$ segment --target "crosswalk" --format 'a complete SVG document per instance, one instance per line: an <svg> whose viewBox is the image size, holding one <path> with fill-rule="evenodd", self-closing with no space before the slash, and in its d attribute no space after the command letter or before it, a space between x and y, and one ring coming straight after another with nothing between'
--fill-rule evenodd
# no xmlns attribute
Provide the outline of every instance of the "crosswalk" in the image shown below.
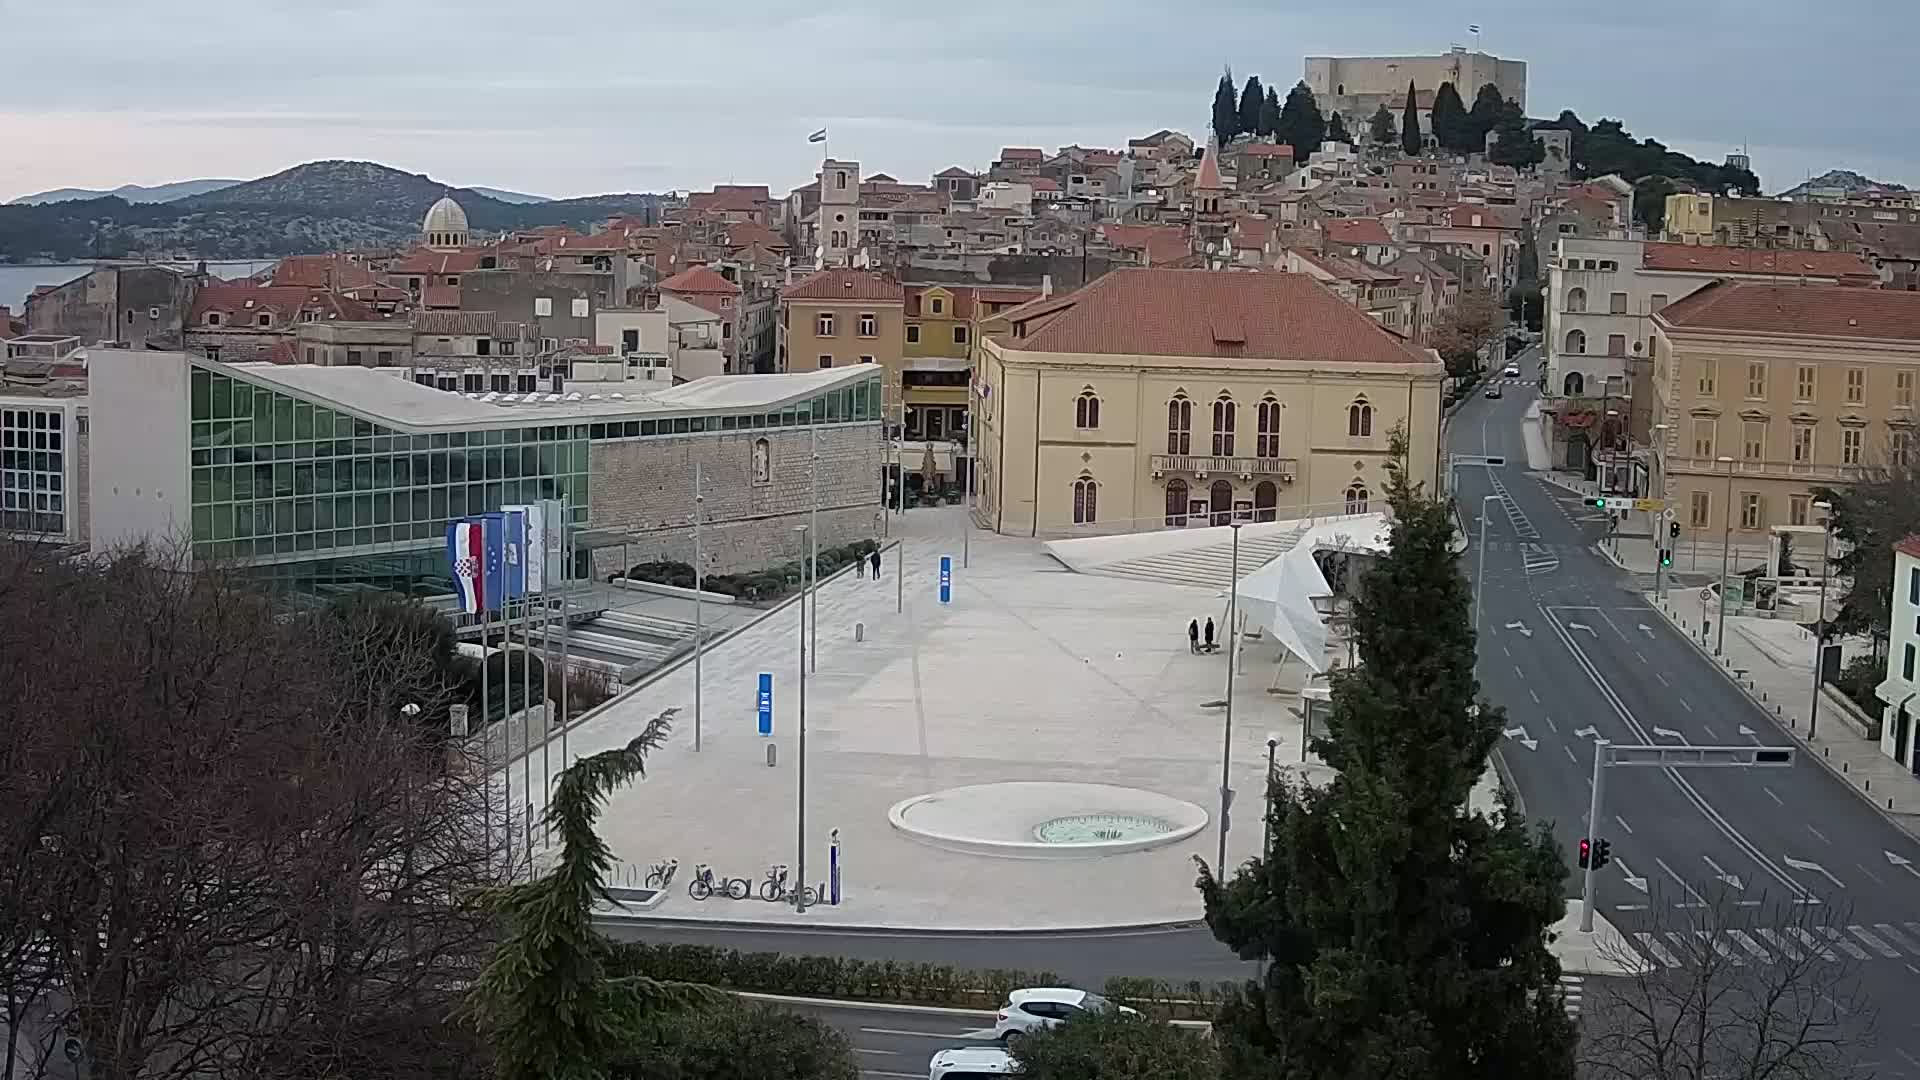
<svg viewBox="0 0 1920 1080"><path fill-rule="evenodd" d="M1710 959L1728 966L1765 965L1783 960L1798 962L1811 958L1823 962L1920 961L1920 922L1907 921L1896 924L1888 922L1835 926L1807 926L1724 928L1696 928L1662 931L1635 931L1625 936L1631 950L1650 966L1672 968L1703 965Z"/></svg>

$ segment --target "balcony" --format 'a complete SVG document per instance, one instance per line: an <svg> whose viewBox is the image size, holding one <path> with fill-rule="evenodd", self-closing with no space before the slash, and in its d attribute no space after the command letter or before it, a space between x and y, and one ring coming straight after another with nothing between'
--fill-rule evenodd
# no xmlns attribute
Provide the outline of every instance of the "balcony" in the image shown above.
<svg viewBox="0 0 1920 1080"><path fill-rule="evenodd" d="M1721 462L1714 458L1669 455L1664 458L1664 469L1669 474L1680 472L1726 476L1730 472L1737 477L1755 477L1841 483L1852 483L1864 479L1869 473L1870 466L1767 460L1738 459L1731 462Z"/></svg>
<svg viewBox="0 0 1920 1080"><path fill-rule="evenodd" d="M1276 477L1283 483L1292 483L1297 474L1297 460L1284 458L1222 457L1191 455L1150 455L1150 466L1153 476L1157 478L1169 473L1185 473L1202 479L1215 475L1235 476L1245 480L1260 477Z"/></svg>

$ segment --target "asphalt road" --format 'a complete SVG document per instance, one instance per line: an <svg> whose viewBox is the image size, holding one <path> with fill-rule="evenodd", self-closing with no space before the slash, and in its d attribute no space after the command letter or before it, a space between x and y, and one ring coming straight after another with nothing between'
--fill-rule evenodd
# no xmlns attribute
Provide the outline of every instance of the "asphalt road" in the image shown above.
<svg viewBox="0 0 1920 1080"><path fill-rule="evenodd" d="M1520 421L1534 389L1515 383L1500 400L1476 399L1455 416L1448 438L1454 453L1505 455L1505 468L1461 468L1456 501L1476 544L1482 510L1488 513L1479 673L1484 694L1508 710L1503 755L1531 818L1551 821L1569 860L1568 895L1579 896L1581 881L1573 856L1588 816L1595 737L1618 744L1791 745L1791 740L1683 636L1647 606L1642 594L1649 582L1610 565L1591 550L1606 530L1604 513L1527 473ZM1612 863L1596 874L1597 905L1647 962L1682 967L1703 943L1753 964L1769 963L1783 950L1811 947L1797 932L1822 935L1825 952L1856 970L1862 991L1878 1005L1877 1045L1859 1050L1881 1076L1920 1077L1920 1028L1897 1004L1920 985L1920 872L1896 861L1920 863L1920 848L1817 763L1800 759L1791 768L1609 769L1598 835L1611 841ZM1721 930L1703 939L1692 932L1709 916ZM1468 575L1479 574L1481 553L1468 550Z"/></svg>
<svg viewBox="0 0 1920 1080"><path fill-rule="evenodd" d="M927 1080L931 1056L940 1050L954 1047L998 1045L991 1040L992 1013L961 1013L957 1010L919 1009L878 1006L819 1005L782 1002L775 1006L815 1017L839 1029L850 1040L861 1076L887 1080Z"/></svg>

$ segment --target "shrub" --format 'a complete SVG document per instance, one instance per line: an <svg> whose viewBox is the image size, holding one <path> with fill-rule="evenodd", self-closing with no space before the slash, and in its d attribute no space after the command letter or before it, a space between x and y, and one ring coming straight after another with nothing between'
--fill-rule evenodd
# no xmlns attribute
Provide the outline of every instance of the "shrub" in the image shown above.
<svg viewBox="0 0 1920 1080"><path fill-rule="evenodd" d="M547 691L548 699L557 705L564 699L560 688L565 684L566 719L571 720L612 699L621 688L607 671L594 667L576 666L567 669L556 668L549 674Z"/></svg>
<svg viewBox="0 0 1920 1080"><path fill-rule="evenodd" d="M1875 689L1885 676L1884 661L1878 661L1870 654L1856 657L1844 665L1832 684L1871 717L1878 717L1886 705L1875 694Z"/></svg>
<svg viewBox="0 0 1920 1080"><path fill-rule="evenodd" d="M777 600L802 588L807 561L799 558L754 571L706 575L700 585L707 591L756 603ZM692 566L676 561L660 560L633 565L627 573L629 579L692 589L695 581ZM851 565L857 560L867 558L879 547L874 540L860 540L849 544L821 549L818 555L818 575L823 578Z"/></svg>
<svg viewBox="0 0 1920 1080"><path fill-rule="evenodd" d="M649 1022L642 1038L613 1064L608 1073L617 1080L728 1080L744 1076L760 1080L855 1080L859 1072L846 1036L818 1019L784 1010L733 1002L665 1014Z"/></svg>

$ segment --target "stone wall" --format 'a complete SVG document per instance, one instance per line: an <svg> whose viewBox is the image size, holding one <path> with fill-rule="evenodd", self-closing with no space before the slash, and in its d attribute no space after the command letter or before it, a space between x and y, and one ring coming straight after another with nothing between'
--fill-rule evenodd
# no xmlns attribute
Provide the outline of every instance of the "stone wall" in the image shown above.
<svg viewBox="0 0 1920 1080"><path fill-rule="evenodd" d="M809 521L812 502L809 461L813 431L802 428L597 442L590 449L591 530L631 536L625 547L603 548L594 554L594 573L598 577L619 571L621 564L663 559L692 562L693 466L700 464L706 523L702 539L708 573L725 573L758 569L799 557L801 541L794 528ZM819 430L819 541L822 548L878 536L881 525L881 429L877 423L823 425ZM767 440L768 472L766 483L755 484L755 440Z"/></svg>

